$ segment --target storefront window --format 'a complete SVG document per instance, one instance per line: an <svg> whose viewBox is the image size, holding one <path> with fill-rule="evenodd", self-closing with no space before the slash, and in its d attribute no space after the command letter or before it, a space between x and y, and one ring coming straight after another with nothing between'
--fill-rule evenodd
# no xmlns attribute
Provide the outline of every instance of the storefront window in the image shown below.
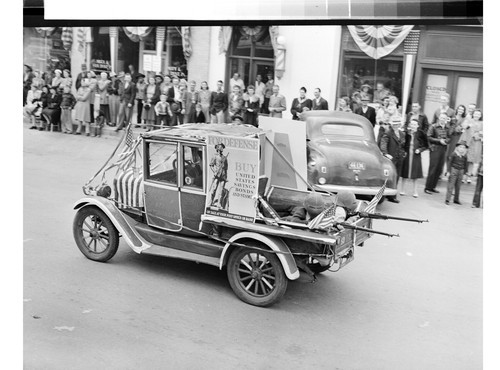
<svg viewBox="0 0 500 370"><path fill-rule="evenodd" d="M44 33L42 36L35 28L23 28L24 35L23 39L24 45L24 51L23 55L24 63L30 65L35 70L39 70L42 74L46 71L53 71L56 69L70 69L71 67L69 51L65 50L61 39L62 29L57 27L51 34Z"/></svg>
<svg viewBox="0 0 500 370"><path fill-rule="evenodd" d="M338 97L347 96L351 98L356 92L360 92L362 85L369 85L370 88L368 93L371 98L371 103L378 103L376 90L379 85L394 95L401 101L403 62L403 44L399 45L392 53L385 57L378 59L374 59L365 54L357 45L347 29L344 26L342 41L343 59L338 91Z"/></svg>
<svg viewBox="0 0 500 370"><path fill-rule="evenodd" d="M227 84L226 89L229 85L228 82L235 72L239 73L245 84L245 86L254 83L257 74L261 75L264 83L266 82L268 73L274 74L274 53L270 37L268 26L256 26L254 27L233 27L232 42L229 51Z"/></svg>

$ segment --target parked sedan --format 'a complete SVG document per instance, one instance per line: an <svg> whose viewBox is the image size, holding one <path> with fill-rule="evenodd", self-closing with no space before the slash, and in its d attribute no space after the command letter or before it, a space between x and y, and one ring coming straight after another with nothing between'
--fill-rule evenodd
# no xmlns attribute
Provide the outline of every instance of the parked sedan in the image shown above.
<svg viewBox="0 0 500 370"><path fill-rule="evenodd" d="M366 118L352 113L325 111L309 111L302 114L301 119L306 122L307 142L308 180L315 188L332 192L337 192L341 190L349 190L358 195L375 195L386 179L387 181L384 196L396 195L396 186L397 174L396 169L392 162L382 154L376 142L372 125Z"/></svg>

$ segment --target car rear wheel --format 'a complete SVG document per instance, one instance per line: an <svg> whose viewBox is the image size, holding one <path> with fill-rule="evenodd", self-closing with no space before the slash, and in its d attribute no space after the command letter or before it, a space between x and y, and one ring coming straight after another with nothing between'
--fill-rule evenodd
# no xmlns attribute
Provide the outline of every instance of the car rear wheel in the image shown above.
<svg viewBox="0 0 500 370"><path fill-rule="evenodd" d="M264 307L272 305L279 301L285 293L288 282L281 263L278 258L274 253L245 247L236 247L229 258L227 266L227 273L229 282L231 287L237 296L243 301L252 305Z"/></svg>
<svg viewBox="0 0 500 370"><path fill-rule="evenodd" d="M119 235L117 230L111 221L101 209L89 206L79 209L75 217L73 225L73 231L75 242L82 253L88 258L94 261L104 262L112 258L115 254L118 248L119 240Z"/></svg>

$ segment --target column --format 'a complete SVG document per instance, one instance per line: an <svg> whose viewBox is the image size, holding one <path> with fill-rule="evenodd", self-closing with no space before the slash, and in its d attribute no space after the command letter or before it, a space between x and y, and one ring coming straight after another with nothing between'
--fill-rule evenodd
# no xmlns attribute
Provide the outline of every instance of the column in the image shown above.
<svg viewBox="0 0 500 370"><path fill-rule="evenodd" d="M165 39L165 37L166 27L157 27L156 30L156 57L161 61L163 51L163 47ZM165 73L166 69L164 66L159 69L164 69L163 70ZM159 74L162 70L158 71L154 71ZM159 66L162 66L161 62ZM166 65L166 60L165 63Z"/></svg>
<svg viewBox="0 0 500 370"><path fill-rule="evenodd" d="M111 67L111 71L116 73L117 64L118 44L118 27L109 27L110 45L110 51Z"/></svg>

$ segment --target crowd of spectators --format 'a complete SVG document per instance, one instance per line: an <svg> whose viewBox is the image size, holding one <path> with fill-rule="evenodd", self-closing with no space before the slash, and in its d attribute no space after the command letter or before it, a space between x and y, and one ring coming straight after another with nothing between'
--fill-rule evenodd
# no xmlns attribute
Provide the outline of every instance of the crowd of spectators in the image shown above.
<svg viewBox="0 0 500 370"><path fill-rule="evenodd" d="M230 92L225 92L223 80L218 80L215 89L211 90L206 81L200 82L199 89L196 80L187 81L178 77L161 74L147 76L136 72L134 66L129 66L129 72L110 73L102 72L98 77L83 64L82 71L74 81L75 94L71 93L73 81L69 70L55 70L53 75L45 74L45 78L40 77L40 73L25 65L23 84L24 90L24 113L32 122L31 129L45 130L56 126L61 132L79 135L85 129L85 135L100 136L102 126L106 124L118 131L130 123L134 107L137 113L135 125L144 127L148 131L166 126L172 126L188 122L211 123L244 123L258 127L259 115L281 118L287 109L286 99L281 93L271 74L267 74L267 83L262 82L262 75L257 75L254 83L247 86L237 72L229 81ZM351 97L343 96L339 98L335 110L354 113L365 117L372 124L377 142L383 154L393 161L402 180L398 183L399 195L406 195L405 186L408 181L412 182L413 197L418 197L416 180L423 177L421 153L430 150L430 162L425 187L425 193L432 194L440 192L435 187L442 176L458 175L452 162L457 155L463 156L462 149L456 150L457 143L462 143L466 148L466 161L456 187L454 201L459 204L460 183L471 183L474 176L479 176L476 184L482 188L482 160L483 134L482 113L475 104L459 105L454 109L449 106L449 95L445 93L441 97L440 106L430 120L422 111L419 102L413 102L410 113L402 117L398 98L380 82L374 91L369 84L363 84ZM313 98L307 98L307 87L300 87L298 96L292 100L290 111L293 120L299 120L303 112L311 110L329 110L328 101L323 98L319 86L313 90ZM388 200L399 203L396 195ZM472 204L479 207L479 201Z"/></svg>

